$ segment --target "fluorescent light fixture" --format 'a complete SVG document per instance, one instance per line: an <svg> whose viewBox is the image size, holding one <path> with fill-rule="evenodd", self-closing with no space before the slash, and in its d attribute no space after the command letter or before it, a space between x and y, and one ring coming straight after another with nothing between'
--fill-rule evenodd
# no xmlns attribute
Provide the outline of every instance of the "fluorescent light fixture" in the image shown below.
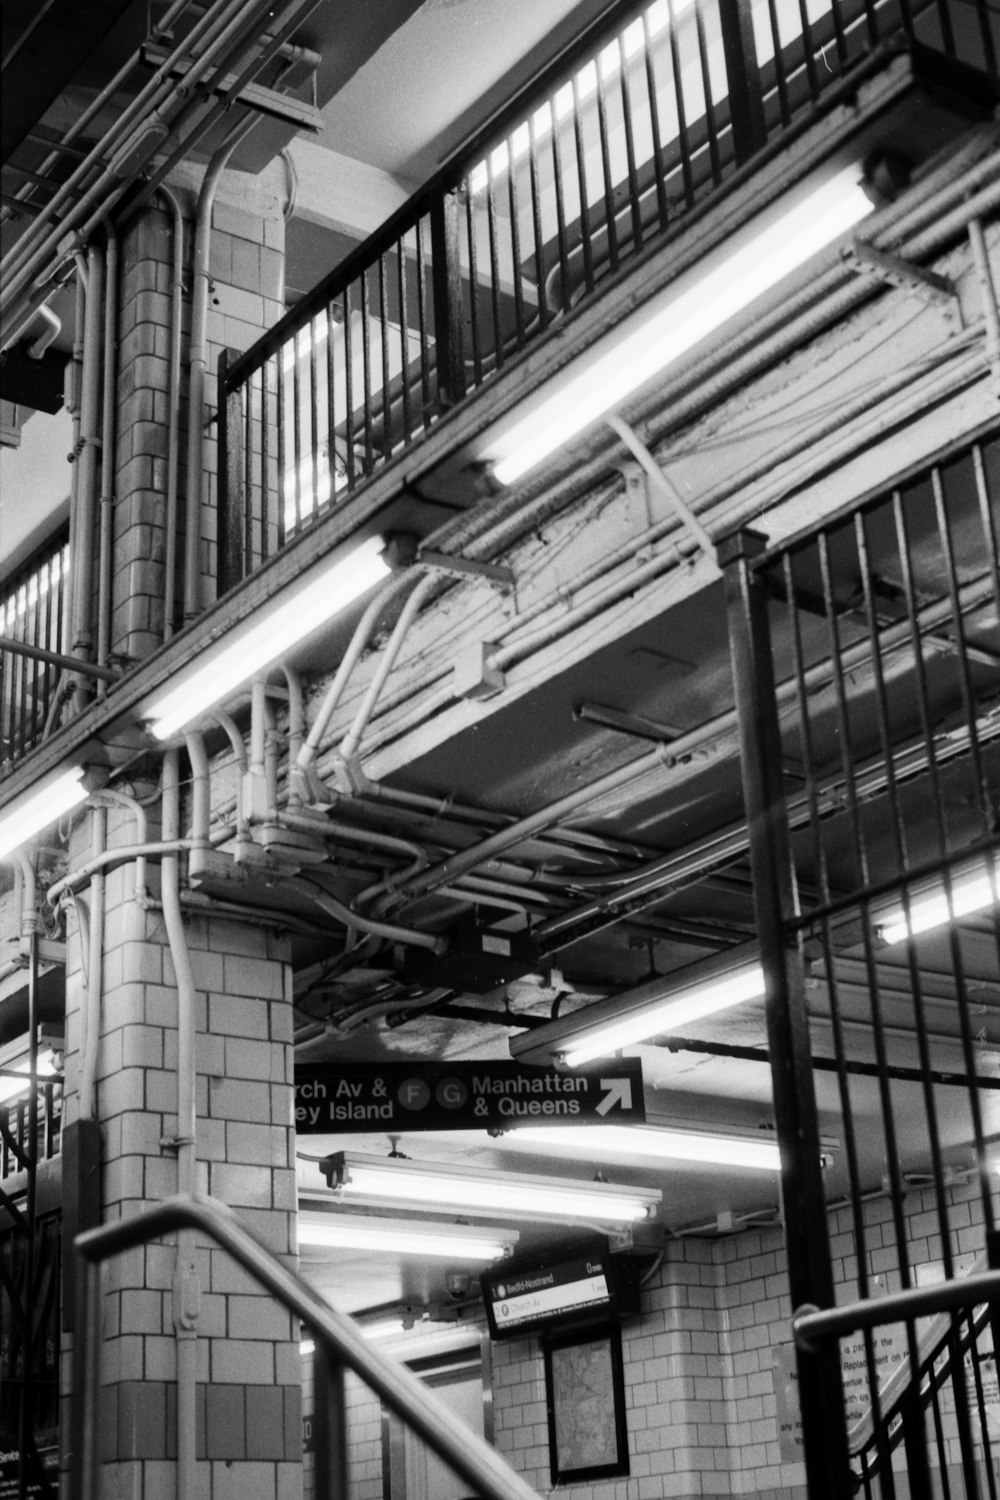
<svg viewBox="0 0 1000 1500"><path fill-rule="evenodd" d="M510 1050L514 1057L530 1061L556 1062L569 1067L580 1066L735 1006L763 997L766 986L756 944L749 944L722 956L691 966L675 974L656 979L511 1039Z"/></svg>
<svg viewBox="0 0 1000 1500"><path fill-rule="evenodd" d="M300 1216L298 1227L298 1244L368 1251L372 1253L419 1256L490 1263L509 1254L518 1238L516 1232L472 1226L435 1222L402 1221L331 1213L321 1217L305 1218Z"/></svg>
<svg viewBox="0 0 1000 1500"><path fill-rule="evenodd" d="M852 229L874 207L861 186L861 166L854 164L807 188L758 216L739 235L736 249L730 242L713 252L578 361L579 371L558 382L549 396L540 391L526 414L499 431L485 455L493 461L495 477L503 484L512 483L603 416L617 409L630 395L775 286L798 267Z"/></svg>
<svg viewBox="0 0 1000 1500"><path fill-rule="evenodd" d="M376 535L312 573L293 595L271 610L264 606L252 618L200 653L191 672L181 672L170 687L147 705L144 714L157 738L165 741L216 704L222 702L247 681L390 574L390 567L384 557L384 540Z"/></svg>
<svg viewBox="0 0 1000 1500"><path fill-rule="evenodd" d="M85 800L90 792L84 783L85 767L76 766L47 779L28 794L16 801L0 815L0 859L5 858L30 839L50 826L62 815Z"/></svg>
<svg viewBox="0 0 1000 1500"><path fill-rule="evenodd" d="M659 1191L555 1178L423 1164L350 1152L339 1152L321 1162L321 1169L340 1201L372 1201L404 1209L449 1207L465 1216L482 1214L503 1215L518 1219L626 1224L652 1217L662 1197Z"/></svg>
<svg viewBox="0 0 1000 1500"><path fill-rule="evenodd" d="M780 1171L780 1154L777 1142L762 1135L758 1140L749 1134L741 1135L656 1126L620 1125L542 1126L520 1126L504 1137L504 1147L516 1148L523 1142L571 1150L581 1159L589 1160L592 1153L609 1155L628 1160L684 1161L732 1166L754 1170Z"/></svg>
<svg viewBox="0 0 1000 1500"><path fill-rule="evenodd" d="M26 1076L23 1081L4 1075L0 1075L0 1104L5 1104L22 1094L26 1094L30 1087L30 1079ZM37 1075L40 1080L52 1077L57 1072L54 1055L50 1048L39 1052L37 1058ZM26 1060L13 1066L13 1071L25 1075L29 1074L30 1063Z"/></svg>
<svg viewBox="0 0 1000 1500"><path fill-rule="evenodd" d="M988 909L1000 899L1000 861L987 859L975 869L952 878L950 894L944 887L910 901L908 913L904 908L897 908L880 919L877 924L878 934L885 944L890 945L947 924L954 919Z"/></svg>

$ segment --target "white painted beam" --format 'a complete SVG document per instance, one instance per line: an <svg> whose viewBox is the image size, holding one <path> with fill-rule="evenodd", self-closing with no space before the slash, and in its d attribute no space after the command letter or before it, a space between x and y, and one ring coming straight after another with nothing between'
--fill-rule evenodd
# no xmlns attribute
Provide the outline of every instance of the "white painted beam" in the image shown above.
<svg viewBox="0 0 1000 1500"><path fill-rule="evenodd" d="M360 239L372 234L408 200L418 185L353 158L342 155L315 142L296 139L288 148L297 176L295 218Z"/></svg>

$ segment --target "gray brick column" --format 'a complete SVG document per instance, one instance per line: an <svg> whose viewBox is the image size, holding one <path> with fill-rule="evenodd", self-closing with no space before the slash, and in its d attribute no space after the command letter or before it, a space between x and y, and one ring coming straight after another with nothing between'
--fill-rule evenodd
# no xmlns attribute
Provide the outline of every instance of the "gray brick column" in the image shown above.
<svg viewBox="0 0 1000 1500"><path fill-rule="evenodd" d="M270 1249L294 1263L295 1205L292 1018L288 941L264 926L197 914L185 919L197 989L197 1156L200 1189L224 1200ZM177 996L163 918L155 903L139 904L134 897L134 869L130 864L108 876L97 1093L102 1139L102 1195L105 1220L130 1215L176 1192ZM297 1325L220 1252L203 1241L197 1255L202 1294L198 1330L198 1448L200 1492L213 1500L295 1500L301 1495L301 1366ZM174 1494L176 1449L173 1239L127 1253L109 1264L104 1314L101 1496L163 1500ZM68 925L66 1121L77 1119L85 1006L78 927L71 915ZM110 815L111 842L126 843L132 835L116 813ZM84 823L78 863L88 834ZM154 865L149 884L159 884Z"/></svg>

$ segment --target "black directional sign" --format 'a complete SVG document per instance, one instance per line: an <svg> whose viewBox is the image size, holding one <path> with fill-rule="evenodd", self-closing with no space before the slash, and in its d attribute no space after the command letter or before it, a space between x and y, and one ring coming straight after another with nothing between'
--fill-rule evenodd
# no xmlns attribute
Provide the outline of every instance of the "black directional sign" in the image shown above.
<svg viewBox="0 0 1000 1500"><path fill-rule="evenodd" d="M626 1059L584 1070L561 1071L504 1061L426 1063L421 1060L372 1066L328 1064L296 1067L296 1128L303 1134L369 1133L382 1130L505 1130L523 1123L579 1124L644 1122L645 1114L640 1059Z"/></svg>

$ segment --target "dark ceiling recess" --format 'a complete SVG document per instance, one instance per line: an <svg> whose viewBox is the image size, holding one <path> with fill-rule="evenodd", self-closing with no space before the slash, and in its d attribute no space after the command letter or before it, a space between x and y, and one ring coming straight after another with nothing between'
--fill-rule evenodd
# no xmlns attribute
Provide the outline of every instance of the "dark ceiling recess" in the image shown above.
<svg viewBox="0 0 1000 1500"><path fill-rule="evenodd" d="M105 40L112 29L131 10L144 17L146 7L135 0L47 0L4 0L2 11L2 78L3 106L0 133L0 157L5 163ZM126 56L126 44L123 38L120 61Z"/></svg>
<svg viewBox="0 0 1000 1500"><path fill-rule="evenodd" d="M39 358L33 358L27 353L27 345L23 343L0 354L0 399L38 411L54 414L61 410L64 402L64 376L67 355L49 349Z"/></svg>

